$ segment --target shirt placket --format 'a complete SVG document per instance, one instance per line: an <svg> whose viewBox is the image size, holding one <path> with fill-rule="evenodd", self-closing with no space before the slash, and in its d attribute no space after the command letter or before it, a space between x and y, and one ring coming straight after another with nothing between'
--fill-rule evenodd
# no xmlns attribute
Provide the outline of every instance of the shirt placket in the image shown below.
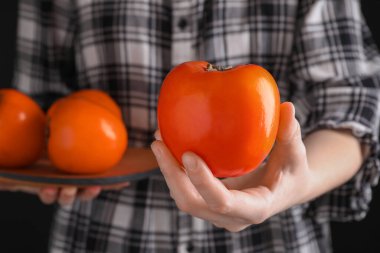
<svg viewBox="0 0 380 253"><path fill-rule="evenodd" d="M196 19L194 11L194 1L186 0L174 0L172 7L173 12L172 17L172 64L176 65L186 61L195 60L196 58L196 51L194 47L195 34L196 28Z"/></svg>

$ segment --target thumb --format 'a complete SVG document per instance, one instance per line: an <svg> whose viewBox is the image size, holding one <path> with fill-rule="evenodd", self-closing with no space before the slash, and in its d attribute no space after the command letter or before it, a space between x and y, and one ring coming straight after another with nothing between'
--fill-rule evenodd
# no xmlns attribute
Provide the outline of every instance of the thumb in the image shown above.
<svg viewBox="0 0 380 253"><path fill-rule="evenodd" d="M305 157L305 147L303 143L301 133L300 126L298 122L295 117L295 109L292 103L286 102L281 104L280 111L280 118L279 127L277 135L276 143L273 151L274 157L281 158L282 161L286 160L287 164L295 162L298 162L300 157Z"/></svg>
<svg viewBox="0 0 380 253"><path fill-rule="evenodd" d="M296 140L297 138L301 137L300 129L298 121L295 118L295 109L292 103L290 102L285 102L281 104L280 111L280 119L278 132L277 137L277 143L281 145L286 145L291 144L291 142Z"/></svg>

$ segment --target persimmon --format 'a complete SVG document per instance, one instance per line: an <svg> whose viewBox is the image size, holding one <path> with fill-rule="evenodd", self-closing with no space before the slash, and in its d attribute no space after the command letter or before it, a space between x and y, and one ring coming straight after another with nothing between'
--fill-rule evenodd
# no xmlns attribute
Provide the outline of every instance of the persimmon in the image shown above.
<svg viewBox="0 0 380 253"><path fill-rule="evenodd" d="M57 99L52 105L51 103L51 105L47 111L47 119L49 119L55 114L56 110L66 98L65 97Z"/></svg>
<svg viewBox="0 0 380 253"><path fill-rule="evenodd" d="M97 89L84 89L72 93L70 96L71 97L83 98L102 106L106 108L116 115L117 117L122 118L122 113L120 108L114 100L105 92L101 90Z"/></svg>
<svg viewBox="0 0 380 253"><path fill-rule="evenodd" d="M45 146L45 134L46 118L44 113L38 104L33 99L19 91L12 89L0 89L0 166L9 167L22 167L30 165L40 158Z"/></svg>
<svg viewBox="0 0 380 253"><path fill-rule="evenodd" d="M48 116L49 135L48 140L48 154L51 161L56 168L65 172L77 174L87 174L100 173L109 170L119 162L124 154L128 144L127 137L127 131L120 115L114 111L106 107L103 102L98 103L98 100L92 100L95 96L90 99L86 97L74 95L70 95L54 103L49 111Z"/></svg>
<svg viewBox="0 0 380 253"><path fill-rule="evenodd" d="M216 67L202 61L183 63L174 68L165 78L158 98L158 124L163 140L178 161L181 162L181 157L184 152L191 151L202 157L209 166L215 177L229 177L243 175L253 170L263 161L270 151L276 139L279 121L280 97L276 82L269 72L260 66L250 64L227 68Z"/></svg>
<svg viewBox="0 0 380 253"><path fill-rule="evenodd" d="M68 97L73 97L86 99L91 102L95 103L109 110L122 120L122 113L120 108L114 100L105 92L101 90L97 89L84 89L82 90L76 91L70 94ZM68 98L66 97L65 97L58 100L49 108L48 112L48 116L51 116L54 112L59 103L58 101Z"/></svg>

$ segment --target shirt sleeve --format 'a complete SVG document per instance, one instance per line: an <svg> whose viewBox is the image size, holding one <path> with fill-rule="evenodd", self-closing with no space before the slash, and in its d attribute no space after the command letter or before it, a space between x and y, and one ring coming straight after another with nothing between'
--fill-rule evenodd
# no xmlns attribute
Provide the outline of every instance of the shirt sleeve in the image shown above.
<svg viewBox="0 0 380 253"><path fill-rule="evenodd" d="M293 95L297 113L304 135L319 129L348 129L364 144L368 145L370 152L358 173L348 182L308 204L307 215L311 215L320 221L345 221L362 219L367 214L372 196L373 187L377 184L380 170L379 153L380 88L380 57L362 15L359 1L350 0L344 1L310 1L300 1L297 29L294 39L294 46L290 65L289 80L295 91Z"/></svg>
<svg viewBox="0 0 380 253"><path fill-rule="evenodd" d="M75 16L74 5L71 0L20 0L18 11L18 22L15 69L14 70L13 87L31 96L45 109L57 98L68 93L77 83L76 79L74 54Z"/></svg>

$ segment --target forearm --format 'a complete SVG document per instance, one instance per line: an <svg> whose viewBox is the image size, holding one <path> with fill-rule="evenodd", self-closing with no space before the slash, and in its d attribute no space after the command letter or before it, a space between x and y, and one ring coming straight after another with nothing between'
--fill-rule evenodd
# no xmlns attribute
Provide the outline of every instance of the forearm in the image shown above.
<svg viewBox="0 0 380 253"><path fill-rule="evenodd" d="M279 171L275 177L282 178L275 180L267 180L270 182L280 182L274 184L272 183L266 185L271 189L275 192L268 217L287 209L295 205L305 203L341 185L353 177L360 167L363 160L363 156L360 143L349 131L344 130L340 131L330 130L320 130L311 134L303 141L306 149L306 159L305 163L301 162L290 166ZM298 154L302 157L304 154ZM273 174L273 170L272 172L267 174Z"/></svg>
<svg viewBox="0 0 380 253"><path fill-rule="evenodd" d="M363 161L363 154L361 145L357 139L347 130L335 131L337 130L319 130L309 135L304 141L305 144L310 175L307 190L303 202L311 200L343 184L355 175L360 168Z"/></svg>

